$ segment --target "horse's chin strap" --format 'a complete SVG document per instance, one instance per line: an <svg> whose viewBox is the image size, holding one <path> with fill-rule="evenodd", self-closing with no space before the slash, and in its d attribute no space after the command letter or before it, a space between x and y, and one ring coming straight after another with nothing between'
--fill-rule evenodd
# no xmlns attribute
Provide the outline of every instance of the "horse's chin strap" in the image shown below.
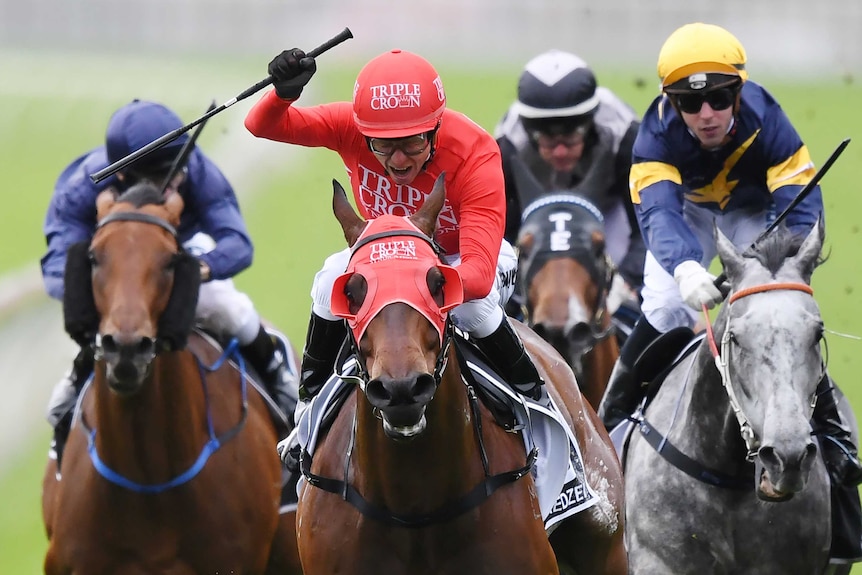
<svg viewBox="0 0 862 575"><path fill-rule="evenodd" d="M721 377L723 386L728 396L729 402L740 427L741 435L745 443L747 451L746 457L748 461L753 461L760 447L760 441L757 437L749 420L742 408L732 382L729 363L729 353L731 342L730 317L728 317L721 340L721 347L720 352L715 343L715 338L705 304L702 309L704 314L708 340L715 364ZM791 282L785 283L765 284L751 287L740 290L731 295L728 301L728 305L746 296L769 291L782 290L789 290L800 291L813 295L813 290L808 284ZM813 411L816 393L812 399L811 410Z"/></svg>

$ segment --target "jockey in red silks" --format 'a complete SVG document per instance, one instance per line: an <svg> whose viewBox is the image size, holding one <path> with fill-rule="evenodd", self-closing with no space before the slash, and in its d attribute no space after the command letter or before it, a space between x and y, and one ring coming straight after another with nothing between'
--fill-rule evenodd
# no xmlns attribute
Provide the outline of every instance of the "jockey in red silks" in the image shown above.
<svg viewBox="0 0 862 575"><path fill-rule="evenodd" d="M535 398L543 397L542 380L502 309L513 291L517 260L511 245L503 239L505 216L505 189L499 148L491 135L463 114L447 109L444 87L434 67L420 55L396 49L377 56L363 68L356 79L352 102L338 102L306 107L293 105L316 70L316 62L300 49L290 49L276 56L268 66L275 85L251 110L244 123L254 136L310 147L326 147L340 154L349 175L356 205L365 219L385 215L412 215L424 202L439 175L444 174L447 193L434 239L444 249L443 262L456 267L463 281L464 303L451 311L455 326L469 334L517 392ZM312 285L313 306L302 360L300 401L309 402L333 372L336 355L347 333L344 321L333 314L330 305L332 285L347 267L351 251L347 248L327 258Z"/></svg>

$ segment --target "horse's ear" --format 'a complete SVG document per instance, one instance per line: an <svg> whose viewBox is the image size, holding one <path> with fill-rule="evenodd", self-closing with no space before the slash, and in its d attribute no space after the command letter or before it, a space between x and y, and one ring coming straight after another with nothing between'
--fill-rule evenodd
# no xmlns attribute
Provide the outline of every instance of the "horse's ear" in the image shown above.
<svg viewBox="0 0 862 575"><path fill-rule="evenodd" d="M743 255L739 252L735 246L721 231L714 223L713 230L717 251L725 272L730 280L731 284L735 284L737 279L742 275L745 262Z"/></svg>
<svg viewBox="0 0 862 575"><path fill-rule="evenodd" d="M820 261L820 257L825 234L825 229L820 218L818 219L799 249L794 259L797 268L806 282L810 282L814 270Z"/></svg>
<svg viewBox="0 0 862 575"><path fill-rule="evenodd" d="M408 219L427 235L433 237L436 227L438 216L445 202L445 172L441 172L436 180L431 192L426 198L422 206Z"/></svg>
<svg viewBox="0 0 862 575"><path fill-rule="evenodd" d="M96 201L97 215L97 219L100 220L107 215L110 210L116 202L118 194L117 189L112 186L107 188L98 194Z"/></svg>
<svg viewBox="0 0 862 575"><path fill-rule="evenodd" d="M517 242L517 246L518 250L521 255L525 256L529 255L533 248L535 241L535 234L531 232L524 232L519 235Z"/></svg>
<svg viewBox="0 0 862 575"><path fill-rule="evenodd" d="M179 225L180 219L184 206L184 202L181 195L175 192L169 193L165 201L165 206L169 215L169 220L172 225L177 226Z"/></svg>
<svg viewBox="0 0 862 575"><path fill-rule="evenodd" d="M333 212L340 224L343 230L344 236L349 246L353 246L365 227L366 223L356 212L347 197L344 189L338 181L333 178L333 198L332 202Z"/></svg>

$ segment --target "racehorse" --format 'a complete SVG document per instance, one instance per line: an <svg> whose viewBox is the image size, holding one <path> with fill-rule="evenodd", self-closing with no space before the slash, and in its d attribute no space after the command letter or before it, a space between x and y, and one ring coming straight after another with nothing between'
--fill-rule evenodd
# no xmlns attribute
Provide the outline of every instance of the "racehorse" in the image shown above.
<svg viewBox="0 0 862 575"><path fill-rule="evenodd" d="M92 380L82 392L78 411L66 447L61 476L54 460L49 460L43 482L43 517L49 541L44 567L45 574L232 573L238 574L301 573L295 539L295 512L279 514L283 470L275 450L277 432L264 399L250 381L234 342L222 349L212 338L192 329L200 280L198 262L179 246L176 232L184 202L176 192L163 199L158 187L139 183L118 197L109 189L97 197L97 228L91 240L69 248L64 309L67 330L78 342L95 345L96 367Z"/></svg>
<svg viewBox="0 0 862 575"><path fill-rule="evenodd" d="M608 308L608 295L614 275L613 265L606 251L603 217L599 209L582 195L566 192L541 194L541 186L523 165L516 163L513 167L520 195L531 199L522 212L522 223L518 237L518 288L524 299L526 322L538 335L553 345L572 368L583 393L592 407L598 408L619 353L619 343L614 333L611 314Z"/></svg>
<svg viewBox="0 0 862 575"><path fill-rule="evenodd" d="M812 440L810 424L817 388L825 369L820 347L824 326L809 283L823 245L822 229L818 223L804 240L792 239L785 228L778 228L745 253L740 251L717 229L717 250L730 284L730 293L704 339L690 343L687 356L670 369L633 433L625 456L627 540L631 570L633 574L820 574L826 570L830 545L830 483L816 443Z"/></svg>
<svg viewBox="0 0 862 575"><path fill-rule="evenodd" d="M549 537L546 532L532 474L531 458L521 433L505 430L463 377L447 311L463 301L458 271L441 263L431 239L445 196L442 175L421 208L411 217L386 215L366 222L353 210L340 185L334 181L333 210L354 253L348 271L336 281L332 294L332 312L348 320L360 374L328 430L321 430L313 455L304 450L301 462L305 482L300 491L297 519L300 555L306 575L386 573L390 575L517 574L626 574L626 558L623 544L622 475L613 447L594 411L584 402L571 371L549 344L518 322L513 322L580 446L588 479L599 488L601 503L562 521Z"/></svg>

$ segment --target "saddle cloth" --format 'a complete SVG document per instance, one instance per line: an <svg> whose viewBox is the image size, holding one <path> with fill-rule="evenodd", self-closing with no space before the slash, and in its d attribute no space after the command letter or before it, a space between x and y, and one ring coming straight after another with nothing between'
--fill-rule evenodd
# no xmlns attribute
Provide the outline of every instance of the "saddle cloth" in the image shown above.
<svg viewBox="0 0 862 575"><path fill-rule="evenodd" d="M513 392L511 388L483 365L467 359L477 385L491 387L490 392L498 396L505 395L514 413L518 428L522 430L526 453L536 446L539 454L532 472L546 529L549 535L562 520L597 504L599 498L587 481L580 449L575 437L552 400L547 407ZM334 411L339 409L351 385L333 375L298 417L296 426L287 440L289 446L298 444L313 454L324 421L330 421ZM343 365L342 373L346 375L355 372L356 360L350 357ZM296 487L298 497L306 482L304 477L300 477Z"/></svg>

